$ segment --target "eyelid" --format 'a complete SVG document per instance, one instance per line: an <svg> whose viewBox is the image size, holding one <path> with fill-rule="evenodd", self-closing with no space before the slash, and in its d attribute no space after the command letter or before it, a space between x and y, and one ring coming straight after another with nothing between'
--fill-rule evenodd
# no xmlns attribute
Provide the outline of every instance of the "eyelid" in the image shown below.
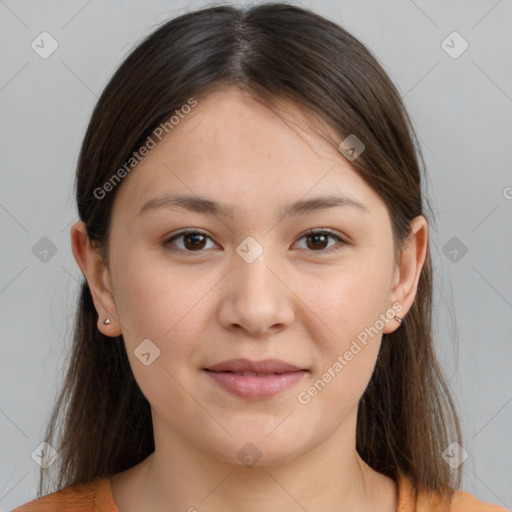
<svg viewBox="0 0 512 512"><path fill-rule="evenodd" d="M346 239L331 228L311 228L301 234L297 237L297 241L307 236L317 234L324 234L338 240L338 243L333 246L329 248L315 251L311 250L306 252L312 253L325 254L339 250L343 245L349 245L349 243Z"/></svg>
<svg viewBox="0 0 512 512"><path fill-rule="evenodd" d="M349 243L345 238L338 234L331 228L312 228L300 234L294 244L298 241L307 236L317 234L324 234L329 236L338 240L337 244L329 248L315 251L311 250L306 252L324 254L329 253L340 249L340 246L348 245ZM211 240L218 245L216 241L205 231L200 228L185 228L167 237L164 242L164 246L171 246L173 250L189 253L196 253L200 254L206 251L205 249L194 251L185 251L181 249L173 247L172 246L171 242L180 237L189 234L200 234Z"/></svg>
<svg viewBox="0 0 512 512"><path fill-rule="evenodd" d="M218 245L216 241L212 237L209 233L200 228L185 228L166 237L163 244L166 247L170 246L173 250L190 253L196 253L200 254L206 250L190 251L185 251L181 249L172 246L172 242L176 239L180 238L182 236L189 234L198 234L202 235L211 240Z"/></svg>

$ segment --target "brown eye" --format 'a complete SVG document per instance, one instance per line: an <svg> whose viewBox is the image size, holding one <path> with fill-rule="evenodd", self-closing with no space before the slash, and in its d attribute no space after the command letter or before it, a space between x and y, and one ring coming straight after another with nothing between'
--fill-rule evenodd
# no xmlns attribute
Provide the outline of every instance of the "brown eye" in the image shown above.
<svg viewBox="0 0 512 512"><path fill-rule="evenodd" d="M327 230L323 229L325 230L310 231L303 235L300 240L305 239L306 241L306 247L301 247L311 250L309 251L319 252L323 251L328 252L332 248L337 244L329 244L331 240L335 240L338 244L344 245L346 242L338 236L332 233L331 230Z"/></svg>
<svg viewBox="0 0 512 512"><path fill-rule="evenodd" d="M307 246L308 244L308 248L313 249L325 249L328 243L328 239L329 237L324 234L319 233L316 233L309 235L306 237L308 241Z"/></svg>
<svg viewBox="0 0 512 512"><path fill-rule="evenodd" d="M207 243L207 240L211 238L203 232L195 230L185 230L173 236L164 243L165 246L170 246L174 249L190 252L198 252L204 249Z"/></svg>
<svg viewBox="0 0 512 512"><path fill-rule="evenodd" d="M185 235L184 236L184 244L187 249L191 250L204 248L205 242L205 237L201 234L187 234Z"/></svg>

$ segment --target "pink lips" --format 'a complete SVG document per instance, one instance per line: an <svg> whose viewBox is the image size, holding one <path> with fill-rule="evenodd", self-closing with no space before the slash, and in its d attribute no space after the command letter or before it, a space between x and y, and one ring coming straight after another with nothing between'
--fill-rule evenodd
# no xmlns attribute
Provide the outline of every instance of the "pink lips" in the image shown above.
<svg viewBox="0 0 512 512"><path fill-rule="evenodd" d="M289 388L299 381L308 371L276 359L269 359L257 362L244 359L234 359L205 368L206 373L222 388L235 395L249 399L261 399L273 396Z"/></svg>

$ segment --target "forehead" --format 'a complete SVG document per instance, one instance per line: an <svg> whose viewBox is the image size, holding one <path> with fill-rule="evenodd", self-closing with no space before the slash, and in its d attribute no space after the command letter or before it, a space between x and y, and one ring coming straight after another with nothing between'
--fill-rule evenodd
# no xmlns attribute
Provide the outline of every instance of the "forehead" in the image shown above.
<svg viewBox="0 0 512 512"><path fill-rule="evenodd" d="M379 197L355 171L348 161L330 144L313 130L312 126L327 131L325 126L319 126L318 120L304 114L299 107L288 102L284 115L258 100L248 93L233 87L215 91L199 99L194 109L182 117L169 133L124 179L116 198L114 209L130 210L133 215L149 199L167 192L214 197L220 201L245 207L262 207L265 203L294 202L301 198L326 192L357 196L362 203L370 204L381 201Z"/></svg>

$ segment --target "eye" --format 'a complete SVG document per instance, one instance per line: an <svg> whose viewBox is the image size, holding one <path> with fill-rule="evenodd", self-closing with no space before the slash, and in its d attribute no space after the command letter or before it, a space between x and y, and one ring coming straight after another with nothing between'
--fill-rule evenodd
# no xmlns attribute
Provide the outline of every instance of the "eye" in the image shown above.
<svg viewBox="0 0 512 512"><path fill-rule="evenodd" d="M332 230L328 229L318 229L314 230L312 229L303 235L299 240L306 239L306 248L311 249L315 252L319 252L327 250L326 252L330 252L332 250L338 250L336 249L332 249L332 245L329 246L329 238L333 239L342 244L345 245L346 243L342 238L334 234L332 234Z"/></svg>
<svg viewBox="0 0 512 512"><path fill-rule="evenodd" d="M173 248L187 252L199 252L212 247L207 247L207 240L212 240L210 236L205 232L198 229L189 228L176 233L163 243L166 246L174 246ZM342 238L332 233L331 229L312 229L305 233L299 240L306 239L306 247L298 247L308 249L314 252L320 252L324 251L329 252L337 249L332 249L333 244L329 245L329 239L333 240L339 244L347 244Z"/></svg>
<svg viewBox="0 0 512 512"><path fill-rule="evenodd" d="M177 249L189 252L198 252L209 247L205 247L207 238L208 239L212 240L211 237L201 230L189 228L181 231L170 238L164 243L165 246L174 245ZM177 243L178 239L181 243Z"/></svg>

